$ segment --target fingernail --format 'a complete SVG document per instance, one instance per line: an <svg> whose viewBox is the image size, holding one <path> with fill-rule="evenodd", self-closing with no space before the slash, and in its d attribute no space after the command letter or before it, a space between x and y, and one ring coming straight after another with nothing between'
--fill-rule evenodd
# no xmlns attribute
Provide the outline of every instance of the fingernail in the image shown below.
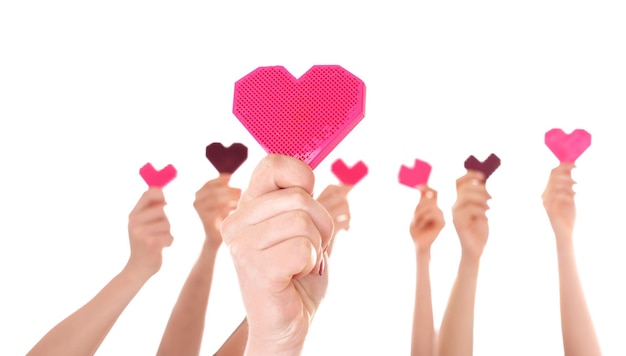
<svg viewBox="0 0 626 356"><path fill-rule="evenodd" d="M322 276L324 272L324 260L323 257L320 263L319 275Z"/></svg>

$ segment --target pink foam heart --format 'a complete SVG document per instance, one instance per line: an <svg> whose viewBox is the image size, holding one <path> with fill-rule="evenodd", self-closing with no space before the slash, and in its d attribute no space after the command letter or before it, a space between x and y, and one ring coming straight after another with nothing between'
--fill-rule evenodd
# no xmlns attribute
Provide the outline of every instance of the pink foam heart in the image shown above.
<svg viewBox="0 0 626 356"><path fill-rule="evenodd" d="M398 177L398 181L402 184L412 188L416 188L423 185L427 185L432 168L430 164L424 161L417 159L415 159L413 167L408 167L404 165L401 166Z"/></svg>
<svg viewBox="0 0 626 356"><path fill-rule="evenodd" d="M352 167L348 167L343 160L337 159L331 166L331 171L339 180L342 184L349 185L354 185L364 178L368 172L368 168L363 161L359 161L354 165Z"/></svg>
<svg viewBox="0 0 626 356"><path fill-rule="evenodd" d="M581 154L585 152L587 148L591 145L591 135L586 131L582 129L577 129L567 135L563 130L554 128L545 133L545 143L548 147L555 155L561 163L574 163Z"/></svg>
<svg viewBox="0 0 626 356"><path fill-rule="evenodd" d="M148 185L150 187L159 188L163 188L176 177L177 173L176 169L170 164L158 171L153 167L151 163L147 163L141 168L139 172L141 176Z"/></svg>
<svg viewBox="0 0 626 356"><path fill-rule="evenodd" d="M330 153L363 118L365 114L365 85L360 79L338 65L316 65L311 68L298 80L282 66L260 67L243 77L235 83L233 113L264 149L267 153L288 155L302 160L313 169Z"/></svg>

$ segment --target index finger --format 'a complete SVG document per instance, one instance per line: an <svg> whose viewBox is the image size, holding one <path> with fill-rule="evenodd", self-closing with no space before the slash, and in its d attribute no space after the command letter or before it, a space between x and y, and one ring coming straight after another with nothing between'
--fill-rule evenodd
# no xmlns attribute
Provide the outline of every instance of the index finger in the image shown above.
<svg viewBox="0 0 626 356"><path fill-rule="evenodd" d="M486 179L484 174L482 172L475 170L468 170L466 174L458 179L457 179L456 183L457 191L462 186L468 183L471 183L475 185L482 184L484 184Z"/></svg>
<svg viewBox="0 0 626 356"><path fill-rule="evenodd" d="M433 189L427 185L422 185L417 187L421 194L420 202L422 198L432 199L434 201L438 200L437 199L437 191Z"/></svg>
<svg viewBox="0 0 626 356"><path fill-rule="evenodd" d="M312 170L307 164L296 158L290 156L274 154L270 154L259 163L252 174L249 186L243 194L240 201L245 202L256 198L267 193L284 188L297 187L301 188L312 195L314 187L315 178Z"/></svg>
<svg viewBox="0 0 626 356"><path fill-rule="evenodd" d="M156 188L152 187L145 191L139 199L135 206L130 213L138 212L136 211L141 211L149 207L156 205L165 205L166 203L163 192L162 188Z"/></svg>

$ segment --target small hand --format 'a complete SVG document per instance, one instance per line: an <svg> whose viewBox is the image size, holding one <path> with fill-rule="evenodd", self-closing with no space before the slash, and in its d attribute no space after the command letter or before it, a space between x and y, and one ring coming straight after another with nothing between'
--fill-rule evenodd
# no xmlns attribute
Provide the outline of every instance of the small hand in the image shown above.
<svg viewBox="0 0 626 356"><path fill-rule="evenodd" d="M141 197L134 208L129 215L129 221L128 226L131 254L128 262L127 267L135 271L148 278L156 273L160 269L162 262L162 250L172 244L173 238L170 232L170 224L164 210L164 207L166 203L161 189L153 188L149 188Z"/></svg>
<svg viewBox="0 0 626 356"><path fill-rule="evenodd" d="M341 230L349 231L351 216L347 196L353 186L347 185L328 185L317 198L317 201L324 206L332 218L334 223L334 229L333 236L327 249L328 255L331 255L335 240L336 233Z"/></svg>
<svg viewBox="0 0 626 356"><path fill-rule="evenodd" d="M222 244L222 237L220 231L223 220L237 207L238 201L241 195L241 190L229 186L230 175L222 173L219 177L208 181L204 186L197 191L194 206L202 222L205 232L206 240L212 247L217 248Z"/></svg>
<svg viewBox="0 0 626 356"><path fill-rule="evenodd" d="M424 186L420 188L421 195L420 200L414 212L414 216L410 226L410 233L416 246L419 251L428 251L445 224L442 211L437 207L437 192L429 187Z"/></svg>
<svg viewBox="0 0 626 356"><path fill-rule="evenodd" d="M462 253L472 257L479 258L482 254L488 238L489 232L488 219L485 212L489 209L487 201L491 198L486 189L484 175L476 171L470 170L467 174L457 180L456 184L457 188L457 200L453 207L453 222L461 243Z"/></svg>
<svg viewBox="0 0 626 356"><path fill-rule="evenodd" d="M574 197L575 193L573 189L575 182L571 176L572 169L575 168L574 164L562 164L552 170L550 176L548 183L542 196L543 204L557 238L571 238L573 232L576 215L576 210Z"/></svg>

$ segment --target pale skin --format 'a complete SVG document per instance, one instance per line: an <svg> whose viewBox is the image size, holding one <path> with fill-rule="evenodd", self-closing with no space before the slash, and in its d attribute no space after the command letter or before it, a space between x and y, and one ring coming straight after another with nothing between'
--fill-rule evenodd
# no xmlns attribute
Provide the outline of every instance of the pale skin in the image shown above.
<svg viewBox="0 0 626 356"><path fill-rule="evenodd" d="M337 233L342 230L349 230L351 216L347 197L352 187L351 185L328 185L316 199L328 212L332 218L335 226L332 240L325 251L330 258ZM219 356L239 356L244 355L245 347L248 336L248 328L247 317L242 322L214 355Z"/></svg>
<svg viewBox="0 0 626 356"><path fill-rule="evenodd" d="M129 259L122 271L113 278L93 299L55 326L28 352L28 356L46 355L75 356L94 355L123 311L142 287L154 274L158 272L162 264L162 250L173 242L173 238L170 232L170 225L164 209L166 203L161 189L151 188L143 194L130 214L128 226L130 247L131 251Z"/></svg>
<svg viewBox="0 0 626 356"><path fill-rule="evenodd" d="M310 167L296 158L280 155L269 155L260 162L253 173L250 184L242 195L237 209L223 221L222 228L223 241L229 248L237 274L248 323L248 338L245 352L246 356L267 355L280 355L291 356L300 355L314 315L325 294L328 283L328 263L326 250L331 240L334 228L332 218L324 207L312 197L315 177Z"/></svg>
<svg viewBox="0 0 626 356"><path fill-rule="evenodd" d="M461 259L456 279L452 288L447 307L443 317L438 338L438 354L444 356L473 355L473 332L475 299L480 260L488 238L489 228L486 213L489 208L488 202L491 198L486 189L484 175L477 171L470 171L456 181L457 199L453 207L453 222L461 244Z"/></svg>
<svg viewBox="0 0 626 356"><path fill-rule="evenodd" d="M574 164L564 163L552 170L547 186L542 196L543 204L551 224L555 236L557 251L559 279L561 323L564 351L565 356L594 356L601 355L601 351L589 310L587 306L577 268L574 251L573 234L576 216L574 184L571 174Z"/></svg>
<svg viewBox="0 0 626 356"><path fill-rule="evenodd" d="M204 242L198 258L184 284L171 314L160 344L157 355L162 356L173 355L199 355L202 341L209 298L218 250L222 244L221 226L222 222L236 207L241 194L241 190L229 186L230 174L221 174L220 176L209 181L197 191L194 203L194 207L203 225L205 234Z"/></svg>
<svg viewBox="0 0 626 356"><path fill-rule="evenodd" d="M429 268L431 253L431 246L445 225L442 211L437 207L437 192L427 186L419 186L421 196L410 225L410 233L415 246L416 262L416 285L411 350L411 356L432 356L436 354L436 336L434 328L431 289Z"/></svg>

